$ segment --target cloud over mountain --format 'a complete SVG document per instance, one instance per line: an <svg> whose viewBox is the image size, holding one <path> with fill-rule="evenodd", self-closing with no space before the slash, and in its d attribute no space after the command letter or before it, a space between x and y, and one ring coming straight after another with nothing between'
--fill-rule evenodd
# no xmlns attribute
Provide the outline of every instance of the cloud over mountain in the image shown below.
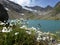
<svg viewBox="0 0 60 45"><path fill-rule="evenodd" d="M25 5L29 6L31 1L32 0L9 0L19 4L23 6Z"/></svg>
<svg viewBox="0 0 60 45"><path fill-rule="evenodd" d="M60 1L60 0L55 1L57 0L9 0L19 4L23 6L37 6L46 7L48 5L53 6L51 7L55 6L56 3Z"/></svg>

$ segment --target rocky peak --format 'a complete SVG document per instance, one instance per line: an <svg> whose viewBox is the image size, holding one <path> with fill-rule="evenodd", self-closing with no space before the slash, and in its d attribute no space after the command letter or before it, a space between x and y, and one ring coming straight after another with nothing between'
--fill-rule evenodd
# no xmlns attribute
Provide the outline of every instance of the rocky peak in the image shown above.
<svg viewBox="0 0 60 45"><path fill-rule="evenodd" d="M26 6L25 7L35 10L42 10L43 8L39 6L30 7Z"/></svg>
<svg viewBox="0 0 60 45"><path fill-rule="evenodd" d="M56 7L60 7L60 2L59 2L54 6Z"/></svg>
<svg viewBox="0 0 60 45"><path fill-rule="evenodd" d="M54 8L49 5L43 9L47 10L45 11L50 10L52 10Z"/></svg>

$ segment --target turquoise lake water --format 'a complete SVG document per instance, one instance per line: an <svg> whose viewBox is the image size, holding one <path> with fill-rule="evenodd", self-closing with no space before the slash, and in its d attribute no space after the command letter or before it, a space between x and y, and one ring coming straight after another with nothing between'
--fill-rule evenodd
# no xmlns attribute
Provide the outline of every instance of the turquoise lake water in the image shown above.
<svg viewBox="0 0 60 45"><path fill-rule="evenodd" d="M29 20L27 21L28 23L28 27L31 27L40 28L41 32L42 31L49 32L47 31L51 32L55 32L60 30L60 20Z"/></svg>

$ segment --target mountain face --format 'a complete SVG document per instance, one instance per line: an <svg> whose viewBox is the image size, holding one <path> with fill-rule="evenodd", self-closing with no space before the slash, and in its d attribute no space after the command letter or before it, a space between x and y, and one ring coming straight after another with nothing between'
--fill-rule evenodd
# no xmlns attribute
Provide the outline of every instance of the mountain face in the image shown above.
<svg viewBox="0 0 60 45"><path fill-rule="evenodd" d="M52 7L48 5L48 6L44 8L46 11L53 10L53 7Z"/></svg>
<svg viewBox="0 0 60 45"><path fill-rule="evenodd" d="M54 13L56 13L54 11L56 10L54 8L59 6L60 8L60 2L56 4L57 5L53 8L50 6L49 5L46 7L45 8L38 6L30 7L26 6L24 7L32 10L32 11L25 9L21 6L15 3L8 0L0 0L0 4L1 2L3 6L7 9L9 16L10 19L18 19L16 18L20 19L18 18L31 19L55 19L55 17L59 17L57 18L60 19L60 14L55 15Z"/></svg>
<svg viewBox="0 0 60 45"><path fill-rule="evenodd" d="M27 8L39 11L47 11L52 10L56 7L58 7L60 7L60 2L58 2L55 6L54 8L53 6L52 8L49 4L48 6L44 8L39 6L35 6L31 7L25 6Z"/></svg>
<svg viewBox="0 0 60 45"><path fill-rule="evenodd" d="M52 13L53 8L50 6L45 7L45 8L38 6L31 7L25 6L27 8L34 10L33 12L32 10L33 13L37 15L41 15L41 16L49 14L51 11Z"/></svg>
<svg viewBox="0 0 60 45"><path fill-rule="evenodd" d="M14 10L17 12L22 12L22 6L19 5L8 0L4 0L3 3L4 7Z"/></svg>
<svg viewBox="0 0 60 45"><path fill-rule="evenodd" d="M41 10L41 12L44 8L37 6L31 7L25 6L25 7L35 10Z"/></svg>
<svg viewBox="0 0 60 45"><path fill-rule="evenodd" d="M26 19L30 19L30 16L31 18L35 16L34 15L31 11L21 8L23 7L15 3L8 0L0 0L0 3L4 6L7 11L9 15L9 19L18 19L22 18Z"/></svg>
<svg viewBox="0 0 60 45"><path fill-rule="evenodd" d="M40 16L37 16L37 19L54 19L59 20L60 18L59 19L60 15L60 2L59 2L54 6L56 7L52 7L48 5L48 6L44 8L39 6L30 7L26 6L24 7L34 10L36 10L36 12L32 12L35 14Z"/></svg>
<svg viewBox="0 0 60 45"><path fill-rule="evenodd" d="M54 6L56 7L60 7L60 2L59 2Z"/></svg>
<svg viewBox="0 0 60 45"><path fill-rule="evenodd" d="M30 7L26 6L25 7L35 10L42 11L52 10L53 8L52 7L48 5L48 6L44 8L39 6Z"/></svg>

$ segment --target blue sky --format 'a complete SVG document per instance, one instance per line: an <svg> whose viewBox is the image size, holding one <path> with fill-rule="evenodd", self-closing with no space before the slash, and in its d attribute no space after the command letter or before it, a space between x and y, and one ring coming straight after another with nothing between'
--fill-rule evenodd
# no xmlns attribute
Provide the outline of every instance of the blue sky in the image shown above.
<svg viewBox="0 0 60 45"><path fill-rule="evenodd" d="M52 6L52 7L56 5L56 3L60 1L60 0L10 0L12 1L19 4L23 6L37 6L46 7L48 5Z"/></svg>
<svg viewBox="0 0 60 45"><path fill-rule="evenodd" d="M56 3L60 1L60 0L37 0L34 2L38 4L34 4L36 5L43 6L41 7L46 7L48 5L52 6L52 7L56 5Z"/></svg>

